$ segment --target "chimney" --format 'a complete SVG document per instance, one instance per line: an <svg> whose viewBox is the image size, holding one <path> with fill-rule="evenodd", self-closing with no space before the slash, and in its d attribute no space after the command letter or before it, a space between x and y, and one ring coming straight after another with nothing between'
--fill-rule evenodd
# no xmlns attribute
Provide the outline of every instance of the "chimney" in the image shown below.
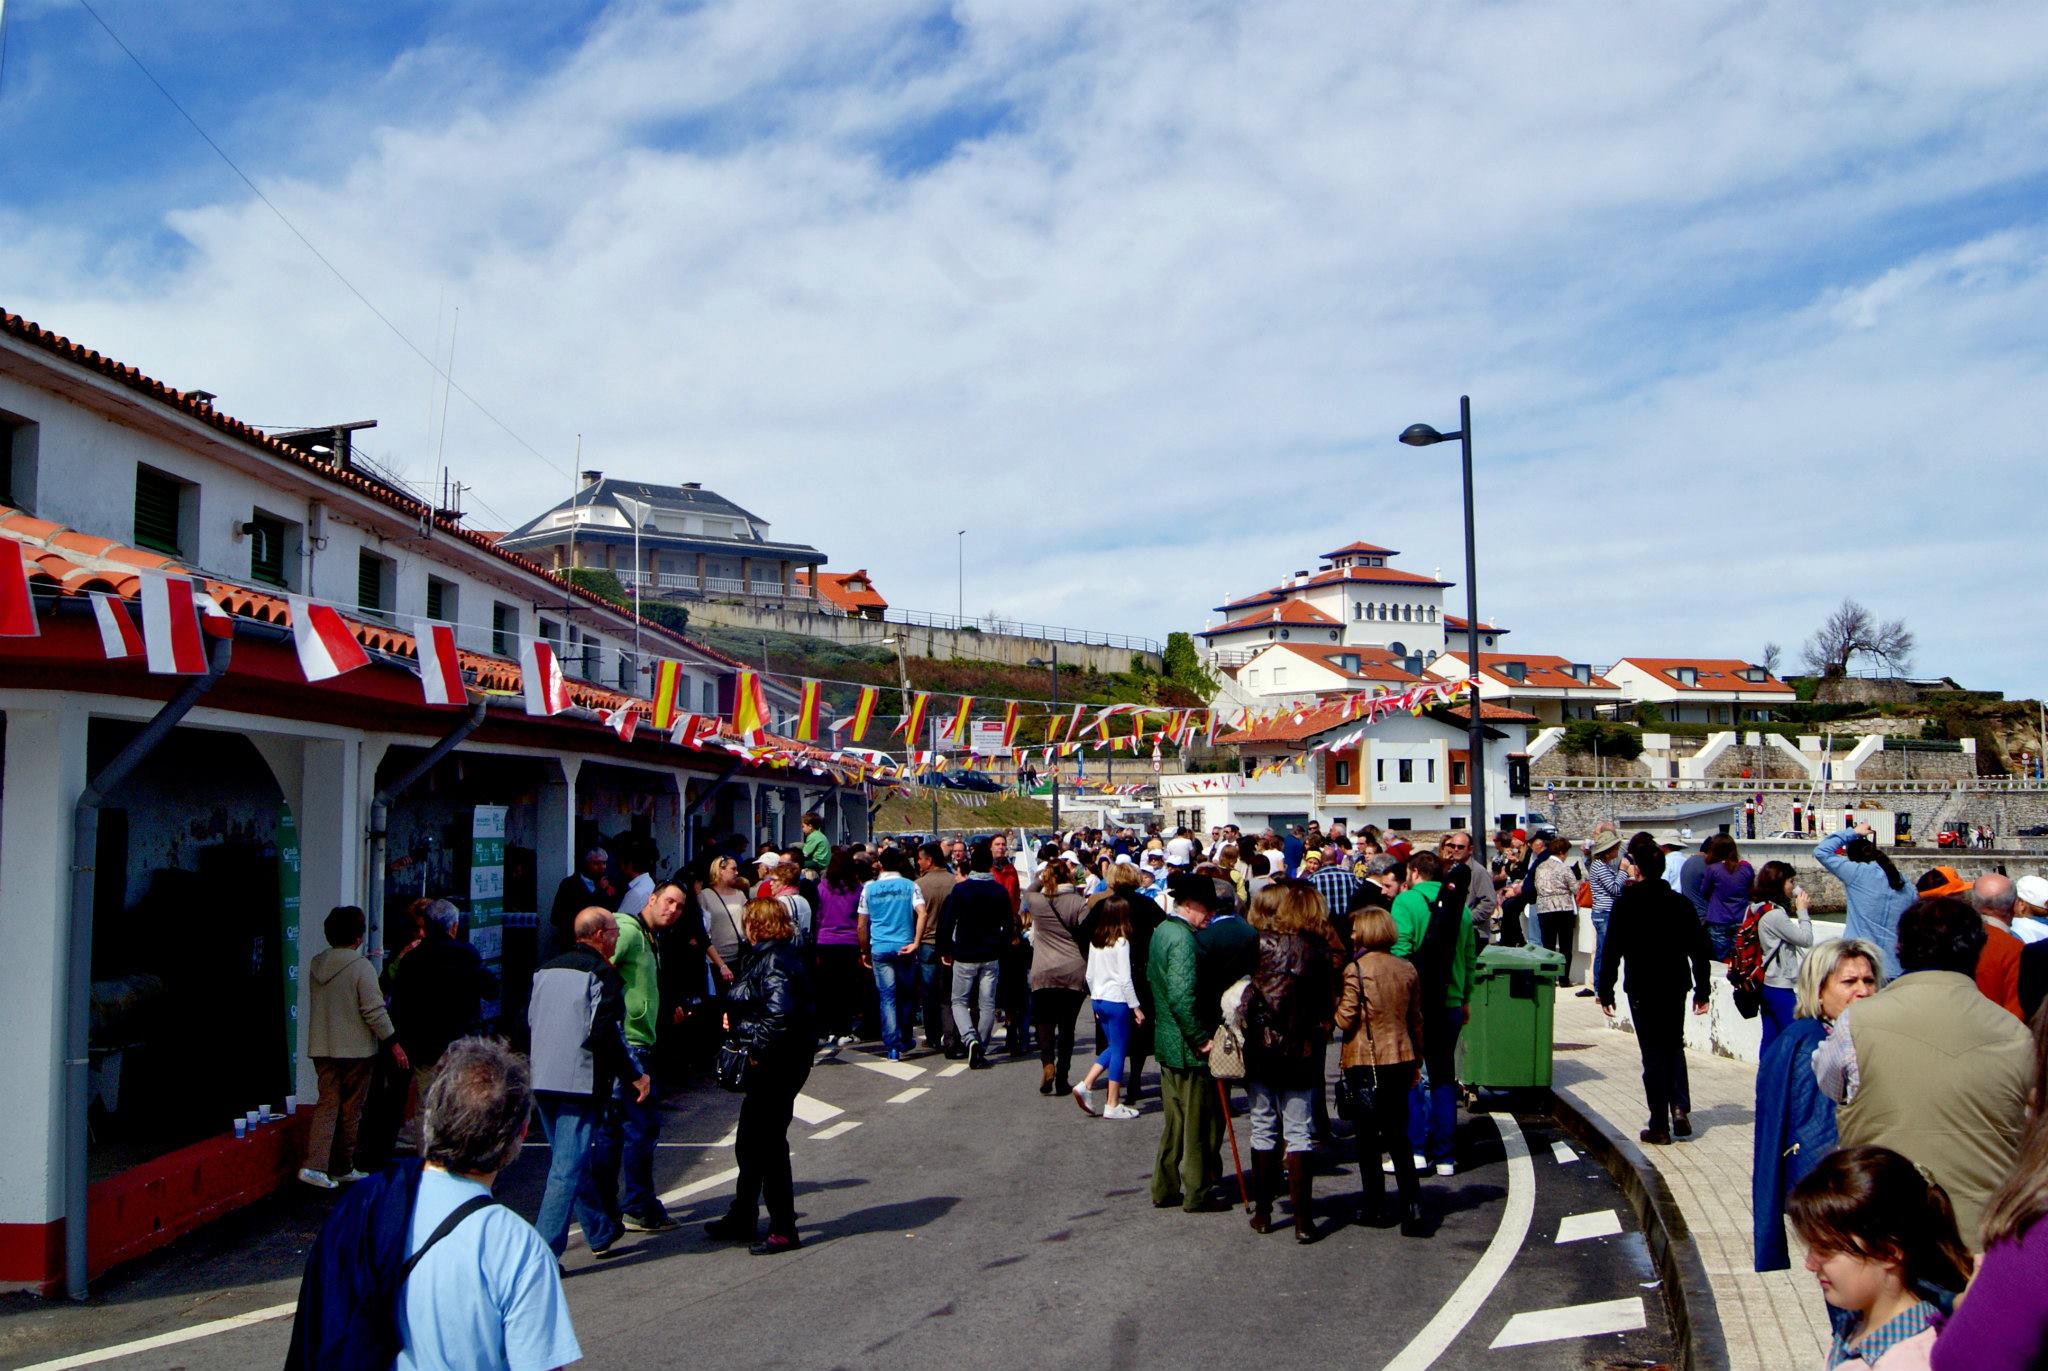
<svg viewBox="0 0 2048 1371"><path fill-rule="evenodd" d="M216 393L200 389L195 389L184 392L186 398L208 407L212 407L217 397Z"/></svg>
<svg viewBox="0 0 2048 1371"><path fill-rule="evenodd" d="M586 470L581 473L582 488L587 490L599 484L603 478L602 470Z"/></svg>
<svg viewBox="0 0 2048 1371"><path fill-rule="evenodd" d="M680 488L686 490L700 490L703 488L701 482L683 482Z"/></svg>

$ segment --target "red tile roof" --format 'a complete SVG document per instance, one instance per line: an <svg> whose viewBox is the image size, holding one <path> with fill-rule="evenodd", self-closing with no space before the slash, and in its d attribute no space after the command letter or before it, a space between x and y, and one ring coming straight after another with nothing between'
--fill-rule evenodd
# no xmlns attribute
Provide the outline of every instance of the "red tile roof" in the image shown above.
<svg viewBox="0 0 2048 1371"><path fill-rule="evenodd" d="M1197 635L1207 637L1248 630L1276 624L1335 626L1341 621L1302 601L1288 600L1265 612L1246 616L1203 631Z"/></svg>
<svg viewBox="0 0 2048 1371"><path fill-rule="evenodd" d="M1625 657L1620 660L1656 676L1671 688L1688 690L1794 694L1792 687L1766 674L1765 680L1758 682L1744 680L1740 674L1755 665L1738 659L1674 659ZM1695 684L1686 684L1671 673L1681 667L1693 668L1699 677Z"/></svg>
<svg viewBox="0 0 2048 1371"><path fill-rule="evenodd" d="M1412 674L1394 664L1399 660L1382 648L1328 644L1320 645L1287 643L1273 645L1278 648L1309 659L1352 678L1407 685L1419 683L1430 678ZM1342 656L1358 657L1358 666L1348 669L1340 666L1336 659Z"/></svg>
<svg viewBox="0 0 2048 1371"><path fill-rule="evenodd" d="M1481 720L1509 723L1534 723L1539 721L1537 716L1505 706L1482 701L1481 710ZM1451 717L1469 723L1469 713L1463 705L1444 706L1444 712Z"/></svg>
<svg viewBox="0 0 2048 1371"><path fill-rule="evenodd" d="M351 470L331 465L219 410L196 393L185 393L12 313L0 309L0 337L11 337L70 363L95 372L151 400L243 442L303 473L348 489L365 498L387 506L416 521L430 520L436 529L545 580L563 592L632 619L632 613L581 586L573 584L529 558L499 546L491 537L442 516L426 504ZM649 620L640 620L643 632L686 645L692 650L736 668L746 664ZM155 554L136 552L136 556L147 558Z"/></svg>
<svg viewBox="0 0 2048 1371"><path fill-rule="evenodd" d="M1589 681L1581 681L1570 673L1571 662L1561 657L1508 653L1491 653L1481 652L1481 673L1495 683L1513 688L1620 691L1612 682L1596 674ZM1525 678L1517 683L1501 669L1510 663L1522 663L1526 668ZM1462 662L1467 655L1454 646L1444 655Z"/></svg>
<svg viewBox="0 0 2048 1371"><path fill-rule="evenodd" d="M1339 556L1356 554L1369 555L1395 556L1400 554L1395 550L1359 541L1320 555L1322 560L1330 560Z"/></svg>
<svg viewBox="0 0 2048 1371"><path fill-rule="evenodd" d="M868 610L886 610L889 604L873 587L873 582L864 568L850 573L819 572L817 580L817 597L825 603L850 613ZM796 570L794 574L794 585L807 588L811 583L811 574L806 570Z"/></svg>

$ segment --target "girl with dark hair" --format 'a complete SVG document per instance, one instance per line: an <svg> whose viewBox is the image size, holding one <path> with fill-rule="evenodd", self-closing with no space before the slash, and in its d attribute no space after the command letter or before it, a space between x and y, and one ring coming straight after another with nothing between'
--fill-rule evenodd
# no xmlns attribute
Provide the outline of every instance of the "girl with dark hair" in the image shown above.
<svg viewBox="0 0 2048 1371"><path fill-rule="evenodd" d="M2011 1172L1987 1205L1981 1239L1983 1255L1974 1280L1937 1340L1932 1361L1936 1371L2022 1371L2048 1364L2048 1226L2039 1222L2048 1212L2048 1014L2037 1014L2033 1030L2035 1062L2028 1119Z"/></svg>
<svg viewBox="0 0 2048 1371"><path fill-rule="evenodd" d="M1813 850L1815 860L1844 884L1847 898L1846 937L1864 939L1877 945L1885 960L1882 969L1888 980L1902 974L1896 950L1899 919L1919 896L1877 844L1869 824L1860 824L1830 836Z"/></svg>
<svg viewBox="0 0 2048 1371"><path fill-rule="evenodd" d="M1129 900L1118 894L1102 898L1088 916L1085 979L1105 1044L1082 1081L1071 1090L1083 1111L1092 1114L1091 1093L1097 1079L1107 1078L1107 1102L1102 1117L1117 1119L1135 1119L1139 1112L1119 1099L1131 1029L1144 1021L1132 963L1132 908Z"/></svg>
<svg viewBox="0 0 2048 1371"><path fill-rule="evenodd" d="M854 1019L863 999L863 983L870 980L860 962L858 916L863 880L851 848L833 847L817 889L815 952L819 1028L831 1050L854 1040Z"/></svg>
<svg viewBox="0 0 2048 1371"><path fill-rule="evenodd" d="M1795 1016L1797 978L1804 950L1813 947L1814 933L1809 914L1810 902L1806 891L1794 883L1794 870L1786 863L1773 860L1764 864L1753 885L1746 918L1755 918L1763 971L1761 1042L1760 1052L1768 1050L1778 1034L1790 1026Z"/></svg>
<svg viewBox="0 0 2048 1371"><path fill-rule="evenodd" d="M1754 880L1753 867L1741 859L1735 841L1725 833L1710 839L1703 853L1705 865L1701 877L1705 902L1704 918L1713 960L1725 963L1732 952L1736 933L1748 912Z"/></svg>
<svg viewBox="0 0 2048 1371"><path fill-rule="evenodd" d="M1941 1308L1928 1294L1953 1295L1969 1281L1973 1261L1959 1234L1948 1196L1903 1155L1883 1147L1855 1147L1831 1153L1793 1189L1787 1210L1794 1230L1808 1248L1804 1265L1817 1276L1829 1305L1851 1316L1835 1334L1827 1365L1831 1371L1866 1371L1881 1364L1886 1371L1910 1371L1931 1366Z"/></svg>

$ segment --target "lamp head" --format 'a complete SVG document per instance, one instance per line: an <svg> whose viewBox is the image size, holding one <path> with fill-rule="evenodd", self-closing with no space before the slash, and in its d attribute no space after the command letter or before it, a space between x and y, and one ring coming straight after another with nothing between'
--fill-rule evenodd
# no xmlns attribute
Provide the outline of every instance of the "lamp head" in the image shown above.
<svg viewBox="0 0 2048 1371"><path fill-rule="evenodd" d="M1414 424L1403 430L1399 437L1399 442L1412 446L1427 446L1446 441L1459 435L1453 434L1444 434L1426 424Z"/></svg>

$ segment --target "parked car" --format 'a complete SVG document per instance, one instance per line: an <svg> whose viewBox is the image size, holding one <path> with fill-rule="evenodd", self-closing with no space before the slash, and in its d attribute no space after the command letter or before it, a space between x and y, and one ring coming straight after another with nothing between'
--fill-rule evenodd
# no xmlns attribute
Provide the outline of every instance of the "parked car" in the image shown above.
<svg viewBox="0 0 2048 1371"><path fill-rule="evenodd" d="M2048 837L2048 823L2018 827L2015 831L2017 836L2030 837Z"/></svg>

